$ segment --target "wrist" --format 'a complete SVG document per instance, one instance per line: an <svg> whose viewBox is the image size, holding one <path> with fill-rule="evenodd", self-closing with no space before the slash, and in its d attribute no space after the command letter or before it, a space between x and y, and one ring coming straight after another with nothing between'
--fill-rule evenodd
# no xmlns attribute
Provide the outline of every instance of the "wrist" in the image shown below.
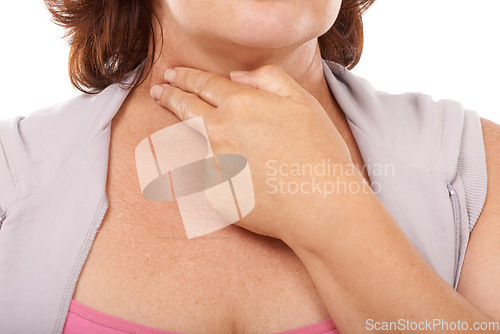
<svg viewBox="0 0 500 334"><path fill-rule="evenodd" d="M336 238L343 235L338 232L348 226L352 228L356 225L362 226L374 214L374 210L380 209L380 202L363 177L359 174L356 175L336 178L337 189L326 194L309 194L294 202L293 219L289 220L290 225L282 231L280 238L292 248L299 248L311 251L322 251Z"/></svg>

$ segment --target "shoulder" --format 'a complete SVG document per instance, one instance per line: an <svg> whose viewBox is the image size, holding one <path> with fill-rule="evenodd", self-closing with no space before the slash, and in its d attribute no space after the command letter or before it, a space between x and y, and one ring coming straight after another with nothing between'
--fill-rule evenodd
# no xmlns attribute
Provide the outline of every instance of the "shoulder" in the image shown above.
<svg viewBox="0 0 500 334"><path fill-rule="evenodd" d="M478 225L483 220L484 216L494 215L499 218L500 214L500 125L481 117L481 125L483 134L486 157L486 161L488 176L488 190L484 209L478 221Z"/></svg>
<svg viewBox="0 0 500 334"><path fill-rule="evenodd" d="M27 116L18 116L7 119L0 120L0 190L0 207L4 210L14 202L26 196L39 185L50 180L55 180L59 174L87 149L97 136L103 133L125 99L129 90L122 89L117 85L112 85L100 93L92 95L84 94L54 105L33 112ZM103 145L106 141L100 141Z"/></svg>
<svg viewBox="0 0 500 334"><path fill-rule="evenodd" d="M476 225L483 225L490 224L489 222L491 217L500 217L500 125L485 118L480 118L481 125L484 143L487 173L487 192L485 204L481 214Z"/></svg>
<svg viewBox="0 0 500 334"><path fill-rule="evenodd" d="M420 92L390 93L376 89L368 80L349 71L337 64L330 62L324 62L331 68L331 74L326 71L326 78L335 97L345 114L350 126L363 137L364 142L370 142L372 146L376 145L389 155L411 167L438 176L450 183L455 176L461 148L462 138L471 134L476 145L481 144L479 119L476 113L467 110L457 101L443 99L439 100L433 99L431 95ZM463 133L471 128L473 133ZM363 143L356 138L359 145Z"/></svg>
<svg viewBox="0 0 500 334"><path fill-rule="evenodd" d="M465 297L474 305L494 319L500 322L500 286L497 279L500 275L500 233L500 188L500 125L481 117L481 123L484 140L488 175L488 186L486 200L482 212L471 234L463 266L461 277L457 291Z"/></svg>
<svg viewBox="0 0 500 334"><path fill-rule="evenodd" d="M480 119L482 128L485 145L487 156L489 151L490 159L496 159L497 165L494 167L500 167L500 125L490 120L481 117Z"/></svg>

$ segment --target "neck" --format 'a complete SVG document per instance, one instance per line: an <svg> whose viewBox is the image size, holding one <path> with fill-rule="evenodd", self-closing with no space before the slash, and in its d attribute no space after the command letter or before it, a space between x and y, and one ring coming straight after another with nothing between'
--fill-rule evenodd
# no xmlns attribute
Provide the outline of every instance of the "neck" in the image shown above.
<svg viewBox="0 0 500 334"><path fill-rule="evenodd" d="M319 47L316 37L311 40L277 48L256 48L233 44L226 40L218 40L207 36L191 35L175 24L173 18L166 17L162 22L162 30L157 23L155 29L156 40L154 41L156 48L154 57L155 61L150 72L144 82L144 88L149 88L164 81L163 74L167 68L178 66L190 67L214 73L222 76L229 77L229 72L235 70L250 71L266 64L274 64L278 65L303 87L320 101L324 99L323 95L330 92L324 78Z"/></svg>
<svg viewBox="0 0 500 334"><path fill-rule="evenodd" d="M154 101L150 96L150 90L152 86L164 82L163 75L166 69L177 66L187 66L229 77L229 72L235 70L252 70L268 63L277 64L304 88L318 100L331 120L340 132L348 134L349 130L345 117L329 88L324 76L319 47L316 39L310 41L297 46L270 50L217 46L212 45L208 47L203 42L185 38L186 36L171 34L169 29L169 36L173 35L179 37L172 40L165 34L163 42L156 40L156 60L141 84L132 90L112 122L112 136L121 140L113 140L113 151L120 152L122 147L132 155L138 142L153 133L179 121L177 117Z"/></svg>
<svg viewBox="0 0 500 334"><path fill-rule="evenodd" d="M146 75L142 84L135 88L127 100L134 100L135 109L149 110L156 115L165 115L165 110L152 100L149 94L150 88L155 85L164 82L163 75L166 69L177 66L191 67L228 77L230 71L239 70L249 71L270 63L278 65L319 101L334 123L338 120L342 120L343 115L330 90L324 76L319 47L317 39L315 39L294 45L270 49L244 47L239 45L231 45L225 41L209 40L205 38L200 39L195 36L189 36L175 27L164 23L163 28L163 39L159 38L154 42L156 47L152 68ZM160 30L157 26L155 35L160 37ZM151 123L155 123L156 116L150 118ZM136 116L144 118L143 113L140 113ZM142 118L139 123L146 122ZM173 114L167 117L172 119Z"/></svg>

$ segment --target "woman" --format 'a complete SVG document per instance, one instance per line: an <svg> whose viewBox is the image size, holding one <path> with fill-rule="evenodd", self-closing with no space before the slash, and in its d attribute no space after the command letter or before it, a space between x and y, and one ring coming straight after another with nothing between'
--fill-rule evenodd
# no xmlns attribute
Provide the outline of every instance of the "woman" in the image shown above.
<svg viewBox="0 0 500 334"><path fill-rule="evenodd" d="M434 319L472 329L474 322L500 321L499 292L494 276L500 272L499 224L500 204L500 127L449 101L435 102L420 94L389 95L374 91L366 82L348 72L360 58L362 38L361 14L372 2L331 0L303 1L208 0L201 2L177 1L52 1L46 1L57 21L69 29L71 39L70 72L74 86L91 93L26 117L18 117L1 122L0 203L2 215L0 233L0 332L5 333L272 333L360 333L383 329L384 324L396 323L407 327L391 327L392 331L446 333L447 327L413 327ZM139 190L134 152L139 142L159 130L202 115L214 153L234 153L246 158L251 169L256 208L237 223L197 238L187 239L176 203L147 201ZM284 181L307 186L311 175L289 172L290 165L320 165L326 160L344 168L334 184L348 184L347 191L269 191L273 170ZM393 165L392 173L378 173L363 166ZM330 176L315 172L315 183L330 184Z"/></svg>

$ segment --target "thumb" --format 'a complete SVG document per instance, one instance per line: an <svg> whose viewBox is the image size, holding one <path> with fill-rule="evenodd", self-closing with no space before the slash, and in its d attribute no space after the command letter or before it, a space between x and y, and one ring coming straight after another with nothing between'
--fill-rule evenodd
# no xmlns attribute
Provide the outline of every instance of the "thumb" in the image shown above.
<svg viewBox="0 0 500 334"><path fill-rule="evenodd" d="M310 99L310 94L291 77L280 67L278 65L271 64L260 67L252 71L234 71L230 72L230 79L234 82L252 87L256 89L264 91L295 100L302 103Z"/></svg>

